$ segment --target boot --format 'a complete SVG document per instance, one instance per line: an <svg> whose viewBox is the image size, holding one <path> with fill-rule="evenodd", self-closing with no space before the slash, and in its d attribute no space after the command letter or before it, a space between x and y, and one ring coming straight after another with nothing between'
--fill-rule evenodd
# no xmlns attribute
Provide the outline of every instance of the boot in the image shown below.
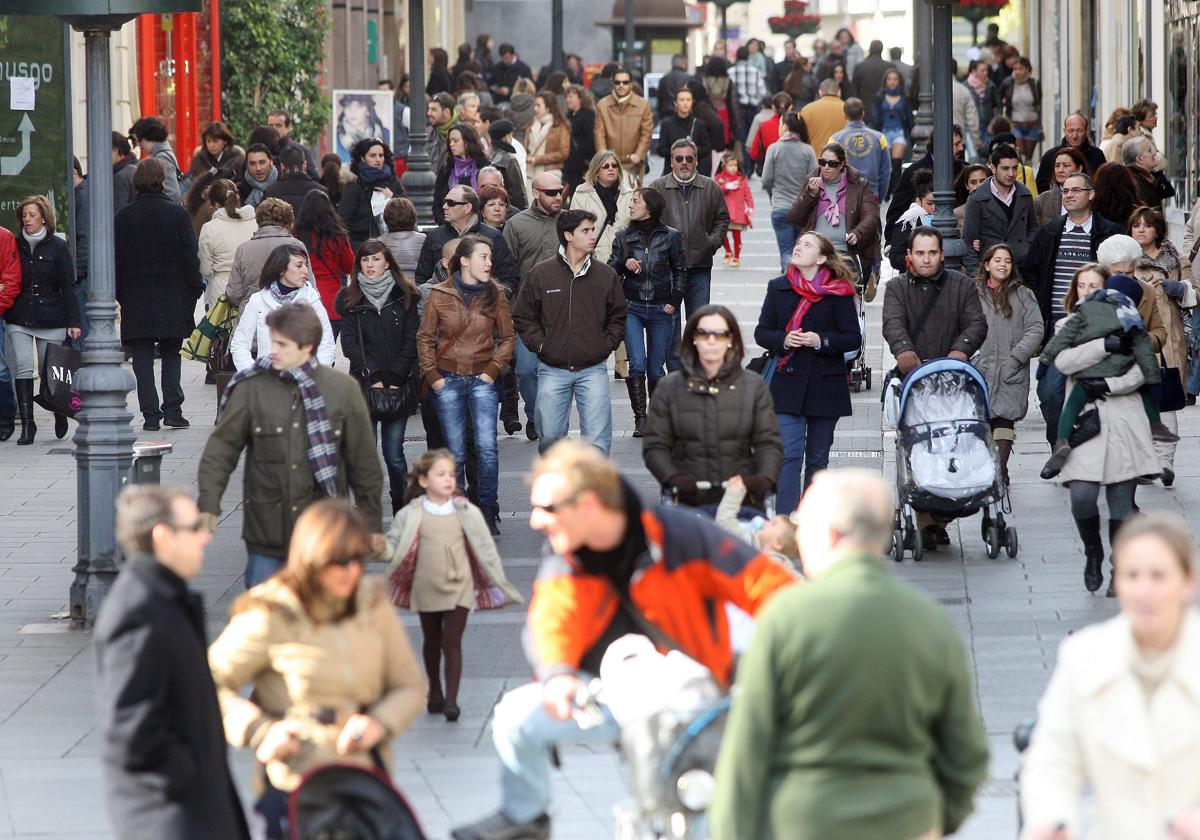
<svg viewBox="0 0 1200 840"><path fill-rule="evenodd" d="M996 444L999 456L1001 475L1006 489L1009 485L1009 470L1008 468L1014 442L1010 440L996 440Z"/></svg>
<svg viewBox="0 0 1200 840"><path fill-rule="evenodd" d="M1180 439L1178 435L1170 430L1165 424L1159 422L1151 424L1152 438L1155 442L1174 443L1178 442Z"/></svg>
<svg viewBox="0 0 1200 840"><path fill-rule="evenodd" d="M33 419L33 379L18 379L15 383L15 389L19 416L21 420L22 430L17 445L29 445L34 442L36 431L36 426Z"/></svg>
<svg viewBox="0 0 1200 840"><path fill-rule="evenodd" d="M481 505L480 508L488 525L491 536L500 536L499 523L499 512L497 506L487 506Z"/></svg>
<svg viewBox="0 0 1200 840"><path fill-rule="evenodd" d="M511 435L522 430L522 425L519 419L517 382L515 374L511 368L501 377L501 383L503 395L500 408L500 416L506 435Z"/></svg>
<svg viewBox="0 0 1200 840"><path fill-rule="evenodd" d="M1110 571L1109 584L1104 595L1108 598L1112 598L1116 597L1115 584L1115 566L1112 560L1112 548L1115 543L1115 539L1124 520L1109 520L1110 563Z"/></svg>
<svg viewBox="0 0 1200 840"><path fill-rule="evenodd" d="M1058 476L1066 462L1071 452L1071 446L1066 438L1059 438L1054 446L1052 453L1040 473L1041 479L1050 480Z"/></svg>
<svg viewBox="0 0 1200 840"><path fill-rule="evenodd" d="M625 381L634 417L634 426L633 437L642 438L647 408L646 375L628 377Z"/></svg>
<svg viewBox="0 0 1200 840"><path fill-rule="evenodd" d="M1100 517L1097 515L1085 518L1075 518L1076 526L1085 548L1085 560L1084 581L1087 592L1094 592L1098 590L1103 581L1102 567L1104 552L1100 529Z"/></svg>
<svg viewBox="0 0 1200 840"><path fill-rule="evenodd" d="M55 422L55 437L60 440L65 437L69 429L68 419L66 415L58 412L54 412Z"/></svg>
<svg viewBox="0 0 1200 840"><path fill-rule="evenodd" d="M658 384L659 380L652 379L648 379L648 402L652 400L653 394Z"/></svg>

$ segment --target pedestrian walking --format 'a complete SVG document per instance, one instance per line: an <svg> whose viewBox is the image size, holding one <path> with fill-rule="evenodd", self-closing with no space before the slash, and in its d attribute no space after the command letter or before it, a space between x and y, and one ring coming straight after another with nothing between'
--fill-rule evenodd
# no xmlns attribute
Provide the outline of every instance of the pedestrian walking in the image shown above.
<svg viewBox="0 0 1200 840"><path fill-rule="evenodd" d="M970 193L966 203L963 225L963 238L967 246L963 261L964 270L974 274L978 269L982 255L995 244L1004 243L1010 247L1018 263L1023 262L1029 252L1030 242L1037 227L1037 219L1030 190L1015 181L1021 162L1016 149L1006 144L993 149L989 158L993 175L985 184Z"/></svg>
<svg viewBox="0 0 1200 840"><path fill-rule="evenodd" d="M932 135L926 142L926 154L901 171L888 208L884 230L884 238L891 241L898 218L910 207L914 199L912 179L916 173L925 170L932 172L934 168L934 145ZM961 130L952 130L952 172L954 179L958 178L967 164L962 158L965 148Z"/></svg>
<svg viewBox="0 0 1200 840"><path fill-rule="evenodd" d="M444 438L458 465L458 486L465 486L465 466L467 455L468 414L478 461L478 503L494 535L499 533L497 418L499 399L497 382L512 358L514 339L513 321L506 296L492 277L492 247L490 238L469 234L462 237L452 259L450 279L431 287L416 340L421 372L428 387L432 391Z"/></svg>
<svg viewBox="0 0 1200 840"><path fill-rule="evenodd" d="M501 172L503 177L503 186L508 193L511 204L519 210L527 209L529 203L528 192L525 185L525 174L524 151L522 146L522 157L519 158L516 142L513 137L514 127L508 119L496 119L489 124L488 135L491 141L490 158L491 164Z"/></svg>
<svg viewBox="0 0 1200 840"><path fill-rule="evenodd" d="M310 149L301 142L291 135L295 126L291 114L283 109L276 108L269 112L266 119L266 125L274 130L277 138L278 154L292 147L298 148L304 155L306 163L306 173L311 180L315 182L320 181L321 172L318 166L316 157Z"/></svg>
<svg viewBox="0 0 1200 840"><path fill-rule="evenodd" d="M309 267L315 279L315 286L332 332L332 338L335 342L340 334L341 318L335 305L335 297L343 287L346 275L352 271L354 264L354 253L351 249L349 235L337 212L323 191L313 190L305 197L293 228L296 238L304 243L309 259Z"/></svg>
<svg viewBox="0 0 1200 840"><path fill-rule="evenodd" d="M449 723L457 722L461 713L457 700L463 671L462 642L471 609L494 609L525 601L505 576L502 561L481 510L456 493L456 463L452 454L443 448L422 453L409 475L406 502L397 512L387 536L388 581L392 603L419 614L423 639L422 652L429 687L425 706L429 714L442 714Z"/></svg>
<svg viewBox="0 0 1200 840"><path fill-rule="evenodd" d="M163 193L177 203L181 201L183 175L174 150L168 141L168 130L166 124L156 116L146 116L137 120L127 133L137 143L142 157L153 157L158 159L164 170Z"/></svg>
<svg viewBox="0 0 1200 840"><path fill-rule="evenodd" d="M198 243L199 273L206 279L205 292L205 304L210 307L226 292L237 249L252 238L257 228L255 221L255 209L249 206L241 206L240 198L235 182L227 179L218 179L209 188L207 200L213 209L212 217L205 223L200 232Z"/></svg>
<svg viewBox="0 0 1200 840"><path fill-rule="evenodd" d="M882 563L892 537L892 491L874 471L836 470L819 474L794 518L807 584L779 592L759 619L753 639L738 668L738 686L715 770L716 786L709 812L713 840L756 837L813 840L836 837L888 837L930 840L955 833L972 811L974 794L987 777L988 749L966 653L950 617L925 594L894 579ZM871 807L852 788L861 778L864 759L873 766ZM854 667L830 668L833 662L854 663Z"/></svg>
<svg viewBox="0 0 1200 840"><path fill-rule="evenodd" d="M720 144L714 141L714 150L725 151L731 149L737 140L738 112L735 90L729 75L729 65L725 58L714 56L706 62L701 71L705 90L717 116L722 125Z"/></svg>
<svg viewBox="0 0 1200 840"><path fill-rule="evenodd" d="M783 463L780 472L776 509L788 513L795 510L804 491L819 471L827 467L837 422L852 413L845 355L860 349L863 337L858 320L853 272L828 239L810 231L798 238L786 273L769 281L754 335L756 343L771 353L767 360L770 390L783 444Z"/></svg>
<svg viewBox="0 0 1200 840"><path fill-rule="evenodd" d="M530 67L520 59L513 45L508 43L501 43L498 50L500 61L492 66L492 91L497 102L505 102L509 100L510 96L516 93L516 86L519 80L532 80L534 75Z"/></svg>
<svg viewBox="0 0 1200 840"><path fill-rule="evenodd" d="M793 111L784 115L782 120L783 132L778 143L768 149L762 173L762 184L770 199L772 226L780 256L781 271L785 271L794 245L802 230L789 220L789 213L802 191L806 189L810 173L817 169L816 155L808 140L807 128L802 118Z"/></svg>
<svg viewBox="0 0 1200 840"><path fill-rule="evenodd" d="M307 164L303 149L297 143L283 148L279 155L279 178L263 190L263 198L279 198L285 200L292 206L294 213L299 216L304 200L311 191L323 192L328 195L327 189L320 183L310 178L305 170Z"/></svg>
<svg viewBox="0 0 1200 840"><path fill-rule="evenodd" d="M1047 190L1051 184L1054 168L1054 162L1057 152L1063 147L1077 148L1086 160L1089 174L1095 173L1098 168L1106 162L1102 151L1091 143L1090 134L1090 123L1087 117L1080 113L1072 113L1064 120L1062 141L1043 155L1036 174L1036 182L1039 192Z"/></svg>
<svg viewBox="0 0 1200 840"><path fill-rule="evenodd" d="M898 182L903 162L906 156L914 122L912 109L901 73L893 68L885 73L882 86L872 97L868 121L871 127L884 135L890 154L890 182L893 192Z"/></svg>
<svg viewBox="0 0 1200 840"><path fill-rule="evenodd" d="M222 122L218 121L209 124L201 134L200 145L194 151L186 177L193 182L204 173L215 169L220 173L220 177L235 181L239 181L245 165L244 151L239 147L233 135Z"/></svg>
<svg viewBox="0 0 1200 840"><path fill-rule="evenodd" d="M852 257L859 265L852 267L860 277L870 273L871 269L880 259L879 228L879 206L872 185L847 163L847 152L839 143L829 143L822 148L817 158L818 174L809 178L789 212L788 220L803 231L814 231L830 241L838 252Z"/></svg>
<svg viewBox="0 0 1200 840"><path fill-rule="evenodd" d="M127 204L133 200L132 176L138 160L132 156L130 143L128 138L118 132L112 131L112 152L113 210L114 214Z"/></svg>
<svg viewBox="0 0 1200 840"><path fill-rule="evenodd" d="M648 102L634 91L631 72L624 68L617 68L612 75L613 92L598 100L596 107L595 146L597 150L611 149L617 156L626 177L637 185L641 185L653 133L653 113Z"/></svg>
<svg viewBox="0 0 1200 840"><path fill-rule="evenodd" d="M6 324L3 317L15 301L21 289L22 279L22 259L16 236L8 229L0 225L0 346L3 346ZM12 373L6 355L0 352L0 441L7 441L14 434L17 409Z"/></svg>
<svg viewBox="0 0 1200 840"><path fill-rule="evenodd" d="M1024 821L1023 840L1044 840L1085 835L1079 795L1085 788L1093 792L1094 802L1086 836L1098 840L1138 837L1160 840L1197 837L1200 830L1200 795L1195 732L1189 724L1198 711L1193 668L1200 660L1200 622L1195 609L1195 549L1187 524L1173 515L1157 512L1131 519L1117 535L1114 556L1119 615L1077 631L1060 644L1056 666L1038 706L1037 722L1020 771L1020 800ZM1122 721L1120 738L1096 723L1100 721ZM1138 791L1155 789L1154 797L1140 796Z"/></svg>
<svg viewBox="0 0 1200 840"><path fill-rule="evenodd" d="M878 40L872 40L869 46L868 55L854 66L850 73L852 78L850 96L865 102L872 100L882 87L887 73L895 69L894 65L889 61L883 58L883 43Z"/></svg>
<svg viewBox="0 0 1200 840"><path fill-rule="evenodd" d="M467 186L478 192L478 171L489 165L490 161L477 132L469 125L459 122L448 132L445 156L439 163L434 190L433 213L434 221L439 224L445 221L444 201L450 189L456 186Z"/></svg>
<svg viewBox="0 0 1200 840"><path fill-rule="evenodd" d="M429 49L429 69L425 92L428 97L441 93L451 93L454 89L454 77L450 71L448 52L439 47Z"/></svg>
<svg viewBox="0 0 1200 840"><path fill-rule="evenodd" d="M196 239L186 209L167 198L163 190L164 168L154 157L140 162L134 178L135 200L118 214L114 223L115 259L117 279L116 298L121 307L121 342L131 349L144 430L157 431L161 424L173 428L187 428L189 423L182 413L184 394L181 384L181 359L179 352L183 342L195 328L194 309L203 290ZM154 360L160 358L162 402L154 381Z"/></svg>
<svg viewBox="0 0 1200 840"><path fill-rule="evenodd" d="M521 211L509 204L509 196L507 191L500 183L494 184L484 182L480 188L479 194L481 205L481 213L480 217L483 223L501 232L508 219ZM492 166L488 168L493 172L498 173ZM502 177L497 177L496 181L503 181ZM486 176L486 171L481 178Z"/></svg>
<svg viewBox="0 0 1200 840"><path fill-rule="evenodd" d="M534 103L536 88L531 79L521 78L514 83L512 96L504 109L504 117L512 123L514 128L514 134L524 138L527 129L534 117Z"/></svg>
<svg viewBox="0 0 1200 840"><path fill-rule="evenodd" d="M1053 183L1049 189L1037 195L1034 200L1034 204L1039 226L1051 221L1066 212L1063 205L1062 185L1068 176L1086 171L1086 161L1079 149L1067 147L1059 150L1054 159Z"/></svg>
<svg viewBox="0 0 1200 840"><path fill-rule="evenodd" d="M793 101L790 95L780 92L771 97L769 112L760 111L751 127L748 142L750 154L754 162L755 170L761 177L767 151L777 142L783 130L782 116L793 109Z"/></svg>
<svg viewBox="0 0 1200 840"><path fill-rule="evenodd" d="M585 210L597 216L597 241L595 253L597 259L608 263L618 232L629 227L631 202L635 191L621 175L621 168L615 153L609 150L601 150L593 156L582 181L571 195L570 209Z"/></svg>
<svg viewBox="0 0 1200 840"><path fill-rule="evenodd" d="M260 794L254 808L257 821L270 839L288 836L288 794L297 788L306 773L327 764L347 764L392 775L392 740L401 736L420 713L426 687L406 634L388 598L384 580L364 574L364 564L382 538L375 523L344 499L320 499L298 517L284 570L234 601L230 622L209 649L209 662L219 695L227 739L232 746L253 749ZM253 686L249 698L242 693L247 685Z"/></svg>
<svg viewBox="0 0 1200 840"><path fill-rule="evenodd" d="M377 238L387 246L402 273L410 282L414 280L420 254L427 235L417 229L417 211L412 202L406 198L400 197L389 200L384 210L384 222L388 232Z"/></svg>
<svg viewBox="0 0 1200 840"><path fill-rule="evenodd" d="M570 126L570 147L567 159L563 168L563 179L568 190L572 192L581 185L589 165L596 152L595 137L595 124L596 116L593 98L584 86L578 84L569 86L565 95L566 107L566 117Z"/></svg>
<svg viewBox="0 0 1200 840"><path fill-rule="evenodd" d="M296 219L289 203L280 199L265 199L253 212L258 227L247 241L237 247L225 291L232 304L243 310L249 298L257 291L263 268L270 255L281 245L295 246L308 252L306 246L290 233ZM315 289L316 282L310 265L308 279Z"/></svg>
<svg viewBox="0 0 1200 840"><path fill-rule="evenodd" d="M555 96L547 91L541 91L534 98L534 118L526 130L524 141L527 155L527 172L530 180L544 173L562 176L562 169L570 150L570 127L562 114Z"/></svg>
<svg viewBox="0 0 1200 840"><path fill-rule="evenodd" d="M259 361L235 375L225 390L217 424L206 444L199 465L199 508L215 526L223 493L243 451L247 452L243 492L243 539L249 552L244 579L248 590L280 570L298 517L316 498L353 495L356 504L374 532L381 532L382 474L360 385L352 377L316 362L314 355L326 332L313 306L297 303L282 304L266 317L267 335Z"/></svg>
<svg viewBox="0 0 1200 840"><path fill-rule="evenodd" d="M986 60L974 59L969 62L967 74L964 81L973 98L980 128L980 139L983 147L988 147L991 142L989 127L1000 106L998 90L996 86L991 80L991 69Z"/></svg>
<svg viewBox="0 0 1200 840"><path fill-rule="evenodd" d="M1002 477L1007 486L1011 486L1008 467L1016 437L1016 423L1025 418L1028 408L1030 365L1042 342L1044 326L1037 300L1032 290L1022 284L1013 251L1007 244L999 243L986 251L974 280L987 326L986 338L971 361L984 377L988 388L991 433L998 452Z"/></svg>
<svg viewBox="0 0 1200 840"><path fill-rule="evenodd" d="M391 198L403 195L404 190L394 172L392 151L387 144L376 138L365 138L356 143L351 152L350 170L356 178L345 184L338 211L349 234L352 249L356 250L366 240L382 234L385 230L381 220L383 209Z"/></svg>
<svg viewBox="0 0 1200 840"><path fill-rule="evenodd" d="M820 148L827 144L832 136L846 127L846 120L842 98L836 82L828 79L820 83L819 90L820 95L818 99L806 105L801 109L800 114L807 127L811 145L815 148Z"/></svg>
<svg viewBox="0 0 1200 840"><path fill-rule="evenodd" d="M714 179L722 191L730 221L727 235L723 244L725 254L723 262L726 266L739 267L742 241L742 231L753 227L754 200L749 184L749 178L742 170L742 162L736 155L728 152L721 159L720 170Z"/></svg>
<svg viewBox="0 0 1200 840"><path fill-rule="evenodd" d="M888 143L884 135L867 126L864 121L865 109L862 99L850 98L842 105L846 120L846 127L833 135L830 142L838 144L846 151L848 164L869 182L878 202L882 202L887 195L893 168L888 152Z"/></svg>
<svg viewBox="0 0 1200 840"><path fill-rule="evenodd" d="M792 68L784 79L782 91L790 95L793 100L793 108L798 111L817 99L819 95L818 86L818 81L812 71L810 59L799 55L793 63Z"/></svg>
<svg viewBox="0 0 1200 840"><path fill-rule="evenodd" d="M736 319L724 306L705 306L689 317L680 346L681 369L671 372L661 381L654 399L649 403L642 460L661 486L674 492L681 503L696 506L720 502L720 484L733 475L741 475L752 498L759 505L775 490L783 458L783 447L769 389L762 377L743 369L744 345ZM713 489L699 490L697 482L709 482Z"/></svg>
<svg viewBox="0 0 1200 840"><path fill-rule="evenodd" d="M334 336L320 292L308 282L310 271L307 251L301 246L288 244L277 247L266 260L259 281L259 291L250 296L243 308L230 340L230 352L237 371L242 372L254 368L256 359L266 359L273 355L268 319L271 313L290 303L307 305L314 310L322 330L314 344L316 358L320 364L330 366L334 365L336 350Z"/></svg>
<svg viewBox="0 0 1200 840"><path fill-rule="evenodd" d="M255 142L248 145L246 151L244 172L239 185L239 189L242 201L249 206L256 207L266 196L266 190L278 181L280 172L275 165L273 152L269 146L261 142Z"/></svg>
<svg viewBox="0 0 1200 840"><path fill-rule="evenodd" d="M630 351L626 383L634 419L633 437L643 436L648 399L663 376L673 331L673 323L682 301L687 278L682 239L678 231L666 225L662 220L665 202L660 192L638 188L630 199L630 224L617 233L607 263L618 273L628 305L625 329L625 342Z"/></svg>
<svg viewBox="0 0 1200 840"><path fill-rule="evenodd" d="M1164 200L1174 197L1175 193L1174 188L1161 170L1164 165L1163 158L1147 137L1137 136L1129 139L1122 147L1122 158L1125 166L1133 177L1138 196L1138 203L1160 211Z"/></svg>
<svg viewBox="0 0 1200 840"><path fill-rule="evenodd" d="M535 353L538 360L536 409L539 450L543 451L568 433L572 399L579 413L582 437L608 455L611 448L612 417L606 361L624 338L628 306L617 272L594 257L596 238L596 216L584 210L569 210L559 214L555 225L560 244L558 256L536 264L524 279L513 309L513 321L523 345Z"/></svg>
<svg viewBox="0 0 1200 840"><path fill-rule="evenodd" d="M670 170L670 150L675 141L687 138L694 142L698 151L697 169L702 174L711 176L712 170L713 144L708 133L708 127L695 111L695 94L691 89L685 86L675 94L675 105L673 113L662 121L659 126L659 136L656 152L663 160L663 170L661 174L665 176Z"/></svg>
<svg viewBox="0 0 1200 840"><path fill-rule="evenodd" d="M350 364L350 373L364 388L381 389L392 394L395 402L403 401L412 374L417 371L416 337L420 322L418 313L419 291L403 273L386 244L372 239L359 248L347 286L337 294L335 307L343 325L342 348ZM415 405L400 412L371 418L372 431L381 446L389 483L393 515L403 502L407 467L404 451L405 432L408 417L416 409Z"/></svg>
<svg viewBox="0 0 1200 840"><path fill-rule="evenodd" d="M750 59L749 49L744 45L737 49L735 62L729 72L736 100L738 120L736 137L742 145L743 162L748 170L753 166L748 144L748 139L751 123L758 110L758 105L765 97L769 99L769 95L764 74Z"/></svg>
<svg viewBox="0 0 1200 840"><path fill-rule="evenodd" d="M493 268L492 276L501 286L510 299L515 293L519 280L518 267L500 231L484 224L480 216L481 205L478 194L468 186L456 186L450 190L443 202L445 220L440 226L429 231L422 244L413 281L419 286L428 283L434 276L436 263L442 258L442 251L446 242L470 234L476 234L488 238L492 245Z"/></svg>
<svg viewBox="0 0 1200 840"><path fill-rule="evenodd" d="M97 714L109 820L117 836L131 840L249 840L249 829L230 774L220 706L207 662L203 599L187 585L200 573L211 536L194 501L182 490L140 483L126 487L117 498L115 530L125 560L103 602L94 627Z"/></svg>

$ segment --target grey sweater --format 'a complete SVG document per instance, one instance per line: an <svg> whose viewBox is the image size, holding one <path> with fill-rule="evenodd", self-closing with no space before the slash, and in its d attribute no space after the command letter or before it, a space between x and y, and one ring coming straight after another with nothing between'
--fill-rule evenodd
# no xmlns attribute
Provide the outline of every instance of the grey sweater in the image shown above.
<svg viewBox="0 0 1200 840"><path fill-rule="evenodd" d="M771 210L789 211L799 194L805 187L807 179L813 175L817 167L815 152L810 145L796 138L784 136L767 150L762 176L763 186L769 194Z"/></svg>

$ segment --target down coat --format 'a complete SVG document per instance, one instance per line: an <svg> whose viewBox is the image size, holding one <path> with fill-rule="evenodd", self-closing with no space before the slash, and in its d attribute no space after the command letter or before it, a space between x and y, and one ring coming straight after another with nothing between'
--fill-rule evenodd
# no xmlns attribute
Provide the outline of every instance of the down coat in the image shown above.
<svg viewBox="0 0 1200 840"><path fill-rule="evenodd" d="M970 362L984 375L988 388L991 416L1016 421L1024 418L1028 409L1030 363L1042 343L1044 326L1036 297L1028 287L1017 285L1009 289L1008 302L1013 314L1006 318L994 304L991 293L977 285L980 301L987 324L987 335L982 345Z"/></svg>

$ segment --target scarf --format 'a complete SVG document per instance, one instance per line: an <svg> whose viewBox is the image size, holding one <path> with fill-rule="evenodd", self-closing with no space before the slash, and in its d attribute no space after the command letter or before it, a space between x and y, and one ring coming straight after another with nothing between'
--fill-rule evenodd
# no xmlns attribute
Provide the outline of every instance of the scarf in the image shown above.
<svg viewBox="0 0 1200 840"><path fill-rule="evenodd" d="M470 308L474 300L486 290L486 283L478 283L468 284L462 279L461 273L457 272L453 275L455 287L459 292L463 299L466 307Z"/></svg>
<svg viewBox="0 0 1200 840"><path fill-rule="evenodd" d="M787 324L786 333L800 329L803 321L812 305L827 295L836 296L851 296L856 293L853 286L848 280L832 278L827 267L820 268L811 280L805 278L796 266L789 265L786 274L790 287L801 299ZM776 371L782 370L793 356L794 350L788 350L777 362Z"/></svg>
<svg viewBox="0 0 1200 840"><path fill-rule="evenodd" d="M22 230L22 235L28 243L31 252L35 250L40 243L45 240L48 234L48 227L44 225L37 234L31 234L27 233Z"/></svg>
<svg viewBox="0 0 1200 840"><path fill-rule="evenodd" d="M384 167L374 167L361 163L358 169L357 176L360 183L365 189L372 189L377 186L385 186L393 176L392 172L388 169Z"/></svg>
<svg viewBox="0 0 1200 840"><path fill-rule="evenodd" d="M469 185L474 189L478 189L478 165L474 159L453 157L452 161L451 182L457 185Z"/></svg>
<svg viewBox="0 0 1200 840"><path fill-rule="evenodd" d="M679 185L686 187L691 186L695 182L697 173L693 173L692 177L686 181L679 178L679 176L672 172L672 177L676 180Z"/></svg>
<svg viewBox="0 0 1200 840"><path fill-rule="evenodd" d="M226 387L219 407L222 412L227 405L232 392L239 383L256 375L271 373L282 379L295 382L298 386L303 404L307 439L307 457L319 495L326 497L335 497L339 494L336 481L338 470L337 444L327 412L325 402L312 376L318 363L312 358L302 366L287 370L275 371L268 355L257 359L252 366L235 374Z"/></svg>
<svg viewBox="0 0 1200 840"><path fill-rule="evenodd" d="M986 92L989 82L988 80L980 80L973 74L967 74L966 83L977 96L983 96Z"/></svg>
<svg viewBox="0 0 1200 840"><path fill-rule="evenodd" d="M892 96L903 97L904 95L903 87L885 87L882 92L886 96Z"/></svg>
<svg viewBox="0 0 1200 840"><path fill-rule="evenodd" d="M243 177L246 184L253 188L247 197L246 203L252 206L257 206L265 198L265 189L276 182L279 176L278 170L272 166L266 179L260 180L254 178L248 169L245 172Z"/></svg>
<svg viewBox="0 0 1200 840"><path fill-rule="evenodd" d="M620 179L619 177L608 187L602 186L598 181L593 184L594 188L606 212L606 216L605 225L612 224L614 221L618 211L618 200L620 188Z"/></svg>
<svg viewBox="0 0 1200 840"><path fill-rule="evenodd" d="M539 119L535 119L530 125L527 146L527 152L529 156L541 155L545 153L545 146L552 124L553 119L549 114Z"/></svg>
<svg viewBox="0 0 1200 840"><path fill-rule="evenodd" d="M845 212L846 198L846 193L848 182L848 176L843 172L838 183L835 202L829 199L826 182L822 181L820 194L818 199L817 208L818 215L823 213L830 226L835 227L841 225L841 219Z"/></svg>
<svg viewBox="0 0 1200 840"><path fill-rule="evenodd" d="M357 273L357 281L365 299L379 312L388 301L392 291L395 286L395 281L389 268L376 278L372 279L361 273Z"/></svg>
<svg viewBox="0 0 1200 840"><path fill-rule="evenodd" d="M1123 331L1128 333L1135 329L1144 329L1142 318L1130 298L1123 293L1115 289L1101 289L1091 294L1086 300L1091 301L1102 301L1110 304L1115 307L1118 320Z"/></svg>
<svg viewBox="0 0 1200 840"><path fill-rule="evenodd" d="M645 219L631 221L630 226L640 235L648 250L652 240L653 234L658 224L658 219L649 217Z"/></svg>
<svg viewBox="0 0 1200 840"><path fill-rule="evenodd" d="M290 287L283 284L281 280L276 280L267 287L271 297L281 305L294 301L301 287Z"/></svg>

